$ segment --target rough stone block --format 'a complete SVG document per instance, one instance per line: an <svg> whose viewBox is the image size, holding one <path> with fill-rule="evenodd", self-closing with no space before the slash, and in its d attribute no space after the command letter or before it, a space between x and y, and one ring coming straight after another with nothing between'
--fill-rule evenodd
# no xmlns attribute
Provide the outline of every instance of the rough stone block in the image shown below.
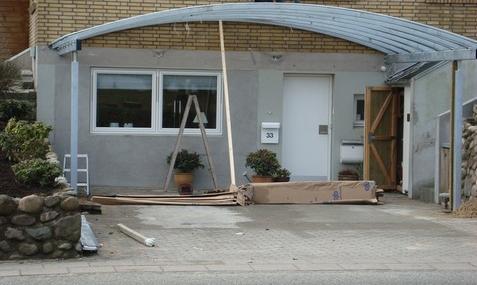
<svg viewBox="0 0 477 285"><path fill-rule="evenodd" d="M51 238L52 236L52 232L50 228L46 226L42 226L44 227L29 228L25 228L25 232L33 238L37 240L46 240Z"/></svg>
<svg viewBox="0 0 477 285"><path fill-rule="evenodd" d="M61 239L67 240L69 241L76 242L79 240L81 233L81 217L78 213L76 215L64 217L57 221L55 225L55 237Z"/></svg>
<svg viewBox="0 0 477 285"><path fill-rule="evenodd" d="M38 213L42 210L43 206L43 198L40 197L36 195L32 195L24 197L19 201L18 209L24 212L29 213Z"/></svg>
<svg viewBox="0 0 477 285"><path fill-rule="evenodd" d="M58 217L59 213L55 211L47 211L49 212L45 212L40 215L40 221L44 223L49 221L53 220Z"/></svg>
<svg viewBox="0 0 477 285"><path fill-rule="evenodd" d="M17 206L13 198L10 197L6 195L0 195L0 215L4 215L4 216L12 214L15 210L16 210Z"/></svg>
<svg viewBox="0 0 477 285"><path fill-rule="evenodd" d="M26 256L30 256L36 254L38 251L39 250L37 245L33 243L21 243L18 247L18 252Z"/></svg>
<svg viewBox="0 0 477 285"><path fill-rule="evenodd" d="M5 233L5 237L8 239L13 240L19 240L21 241L25 239L25 237L22 231L21 230L9 227L6 231Z"/></svg>
<svg viewBox="0 0 477 285"><path fill-rule="evenodd" d="M0 250L7 253L12 251L13 250L9 243L7 242L9 241L2 240L4 241L0 241Z"/></svg>
<svg viewBox="0 0 477 285"><path fill-rule="evenodd" d="M74 211L79 209L79 202L77 198L73 197L68 197L61 202L61 208L66 211Z"/></svg>
<svg viewBox="0 0 477 285"><path fill-rule="evenodd" d="M48 196L50 197L46 197L44 201L45 206L50 208L55 206L60 203L61 199L59 196Z"/></svg>
<svg viewBox="0 0 477 285"><path fill-rule="evenodd" d="M29 226L35 224L36 220L35 217L25 214L21 214L12 217L11 222L12 224L22 226Z"/></svg>

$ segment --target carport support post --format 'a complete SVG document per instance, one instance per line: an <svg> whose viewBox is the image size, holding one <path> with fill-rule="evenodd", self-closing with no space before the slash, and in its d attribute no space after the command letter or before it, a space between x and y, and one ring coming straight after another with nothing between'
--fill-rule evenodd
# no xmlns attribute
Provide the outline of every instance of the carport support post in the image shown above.
<svg viewBox="0 0 477 285"><path fill-rule="evenodd" d="M76 51L72 53L71 72L71 106L70 115L71 113L70 122L71 126L70 127L70 153L71 157L70 162L70 185L73 191L77 193L77 183L78 179L77 175L78 163L78 92L79 70L79 63L77 57L77 53Z"/></svg>
<svg viewBox="0 0 477 285"><path fill-rule="evenodd" d="M453 95L451 107L451 117L452 123L451 128L452 142L451 140L452 154L452 190L451 188L452 210L455 211L460 207L461 201L461 191L462 187L461 182L462 145L463 111L463 77L462 68L459 68L458 62L454 60L452 68L453 83L452 85L453 89L452 91Z"/></svg>

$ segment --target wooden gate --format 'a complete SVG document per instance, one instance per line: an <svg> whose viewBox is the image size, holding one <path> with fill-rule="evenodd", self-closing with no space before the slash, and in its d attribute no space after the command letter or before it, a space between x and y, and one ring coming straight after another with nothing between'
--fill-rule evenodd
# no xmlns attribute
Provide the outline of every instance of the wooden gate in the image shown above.
<svg viewBox="0 0 477 285"><path fill-rule="evenodd" d="M399 97L391 87L384 86L382 87L368 87L366 91L365 100L365 142L364 167L364 179L375 181L379 188L390 190L396 189L397 183L396 179L397 169L397 134L399 106Z"/></svg>

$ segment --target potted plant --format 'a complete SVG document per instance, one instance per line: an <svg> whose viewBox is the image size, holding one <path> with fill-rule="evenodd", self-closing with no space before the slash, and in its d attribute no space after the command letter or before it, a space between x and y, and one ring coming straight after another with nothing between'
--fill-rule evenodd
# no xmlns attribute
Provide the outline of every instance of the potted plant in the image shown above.
<svg viewBox="0 0 477 285"><path fill-rule="evenodd" d="M246 159L246 167L253 169L256 175L252 176L252 183L262 183L273 182L273 174L281 167L274 152L265 149L261 149L249 154Z"/></svg>
<svg viewBox="0 0 477 285"><path fill-rule="evenodd" d="M200 155L195 152L189 152L183 148L177 155L177 157L174 166L175 171L174 178L175 183L178 188L180 192L183 187L186 188L192 189L191 186L193 182L193 171L198 168L202 168L205 166L201 162ZM170 165L172 158L173 152L167 158L167 163ZM181 193L179 194L185 194Z"/></svg>
<svg viewBox="0 0 477 285"><path fill-rule="evenodd" d="M279 168L274 174L273 178L274 182L288 182L290 181L290 177L291 173L288 169L284 168Z"/></svg>

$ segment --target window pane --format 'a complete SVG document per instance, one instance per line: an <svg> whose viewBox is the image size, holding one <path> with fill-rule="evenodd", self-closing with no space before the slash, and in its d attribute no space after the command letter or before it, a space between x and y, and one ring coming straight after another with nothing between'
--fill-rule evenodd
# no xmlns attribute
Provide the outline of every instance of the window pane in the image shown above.
<svg viewBox="0 0 477 285"><path fill-rule="evenodd" d="M115 74L97 74L97 116L96 127L116 127L139 128L151 128L152 98L152 75Z"/></svg>
<svg viewBox="0 0 477 285"><path fill-rule="evenodd" d="M364 121L364 99L357 99L356 106L357 106L356 115L356 120L359 121Z"/></svg>
<svg viewBox="0 0 477 285"><path fill-rule="evenodd" d="M197 95L201 112L205 127L209 129L215 129L217 125L216 119L217 105L217 76L200 76L178 75L163 75L163 109L162 128L179 128L181 121L189 95ZM198 128L198 120L196 117L196 111L192 104L185 128Z"/></svg>

